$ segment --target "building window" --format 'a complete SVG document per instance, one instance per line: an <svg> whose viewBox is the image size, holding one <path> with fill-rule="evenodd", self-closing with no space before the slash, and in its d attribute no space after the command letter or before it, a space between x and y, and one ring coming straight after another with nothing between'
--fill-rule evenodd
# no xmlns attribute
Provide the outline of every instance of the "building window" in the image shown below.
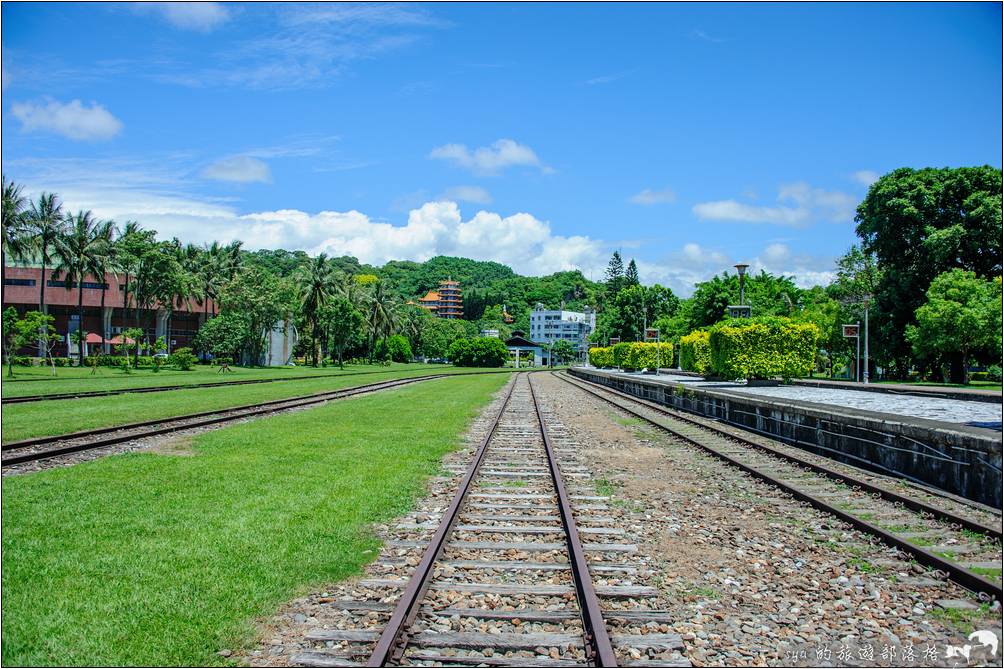
<svg viewBox="0 0 1004 669"><path fill-rule="evenodd" d="M4 285L13 286L36 286L36 280L34 279L6 278L8 279L4 279Z"/></svg>
<svg viewBox="0 0 1004 669"><path fill-rule="evenodd" d="M95 282L84 281L81 286L86 289L108 289L108 284ZM61 287L65 288L68 283L64 280L58 280L50 279L46 281L48 287ZM72 284L71 288L77 288L76 284Z"/></svg>

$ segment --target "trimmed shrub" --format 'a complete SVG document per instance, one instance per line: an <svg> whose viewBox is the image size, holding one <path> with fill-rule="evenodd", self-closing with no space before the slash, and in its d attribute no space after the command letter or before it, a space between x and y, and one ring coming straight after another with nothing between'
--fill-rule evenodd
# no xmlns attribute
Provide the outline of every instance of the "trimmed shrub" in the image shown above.
<svg viewBox="0 0 1004 669"><path fill-rule="evenodd" d="M621 342L612 346L613 350L613 358L614 366L620 368L626 368L631 347L632 342Z"/></svg>
<svg viewBox="0 0 1004 669"><path fill-rule="evenodd" d="M455 366L479 367L502 367L508 359L509 352L504 342L494 337L477 337L469 339L458 339L450 345L448 357Z"/></svg>
<svg viewBox="0 0 1004 669"><path fill-rule="evenodd" d="M639 342L628 343L629 348L626 363L627 368L640 370L644 369L655 370L658 364L668 365L672 362L673 348L671 343Z"/></svg>
<svg viewBox="0 0 1004 669"><path fill-rule="evenodd" d="M376 358L383 360L390 358L393 362L406 363L413 359L412 350L409 342L403 335L393 335L385 340L379 340L376 345Z"/></svg>
<svg viewBox="0 0 1004 669"><path fill-rule="evenodd" d="M589 360L591 365L598 368L612 368L614 365L613 347L594 347L589 349Z"/></svg>
<svg viewBox="0 0 1004 669"><path fill-rule="evenodd" d="M698 330L680 338L680 361L682 369L705 375L711 371L710 333L705 330Z"/></svg>
<svg viewBox="0 0 1004 669"><path fill-rule="evenodd" d="M996 365L992 365L986 370L987 380L990 381L1000 383L1002 380L1002 368Z"/></svg>
<svg viewBox="0 0 1004 669"><path fill-rule="evenodd" d="M191 369L197 361L197 356L193 353L191 348L187 347L183 347L174 350L170 355L168 359L169 363L181 370L186 371Z"/></svg>
<svg viewBox="0 0 1004 669"><path fill-rule="evenodd" d="M13 365L18 366L29 367L33 366L33 361L32 357L28 356L12 356L11 360L12 360Z"/></svg>
<svg viewBox="0 0 1004 669"><path fill-rule="evenodd" d="M734 319L721 322L710 329L711 364L714 371L724 379L765 379L779 376L786 380L809 374L814 366L818 328L813 323L797 323L788 318L774 317L764 317L753 319Z"/></svg>
<svg viewBox="0 0 1004 669"><path fill-rule="evenodd" d="M70 367L73 363L71 359L67 357L54 357L52 359L54 367Z"/></svg>

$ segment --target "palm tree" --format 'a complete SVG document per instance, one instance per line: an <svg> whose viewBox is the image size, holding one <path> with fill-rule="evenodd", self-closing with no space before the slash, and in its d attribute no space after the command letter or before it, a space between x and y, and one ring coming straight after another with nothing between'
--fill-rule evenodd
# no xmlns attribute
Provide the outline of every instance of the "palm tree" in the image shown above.
<svg viewBox="0 0 1004 669"><path fill-rule="evenodd" d="M126 276L123 285L123 319L127 318L128 312L130 285L130 275L136 266L136 257L125 248L127 243L145 232L137 221L128 221L115 241L113 251L115 259L116 273L120 271Z"/></svg>
<svg viewBox="0 0 1004 669"><path fill-rule="evenodd" d="M25 210L27 201L22 192L22 187L2 177L2 244L0 244L0 293L0 306L3 301L2 293L5 282L7 260L8 256L13 260L18 260L23 258L29 246L28 237L25 230Z"/></svg>
<svg viewBox="0 0 1004 669"><path fill-rule="evenodd" d="M369 312L368 325L370 332L370 362L372 362L375 345L377 337L385 339L397 325L398 319L396 305L391 295L385 290L383 281L377 281L374 285L374 289L369 300Z"/></svg>
<svg viewBox="0 0 1004 669"><path fill-rule="evenodd" d="M311 347L312 363L315 368L318 364L317 341L318 317L320 311L331 295L334 289L335 277L332 267L327 263L327 254L321 253L319 256L301 267L296 276L296 282L301 305L302 316L311 324Z"/></svg>
<svg viewBox="0 0 1004 669"><path fill-rule="evenodd" d="M46 267L53 262L53 253L59 240L66 230L66 221L62 211L62 204L55 194L47 193L42 193L39 197L37 202L32 202L26 216L28 232L31 238L31 243L37 259L41 264L41 277L39 295L39 311L45 313Z"/></svg>
<svg viewBox="0 0 1004 669"><path fill-rule="evenodd" d="M100 307L101 323L102 353L108 353L108 345L106 341L109 333L105 327L104 317L106 296L108 285L105 280L106 274L117 272L117 256L114 242L117 230L117 226L114 221L105 221L99 225L98 234L103 241L100 254L97 258L98 275L101 288L101 296Z"/></svg>
<svg viewBox="0 0 1004 669"><path fill-rule="evenodd" d="M101 224L95 219L90 211L80 211L68 219L68 230L56 246L56 257L57 265L54 272L54 277L65 276L66 290L70 290L72 282L78 285L78 328L83 331L83 288L84 278L88 275L99 276L103 279L101 258L106 254L105 247L108 242L103 233ZM80 335L77 340L78 348L79 364L83 364L84 337Z"/></svg>

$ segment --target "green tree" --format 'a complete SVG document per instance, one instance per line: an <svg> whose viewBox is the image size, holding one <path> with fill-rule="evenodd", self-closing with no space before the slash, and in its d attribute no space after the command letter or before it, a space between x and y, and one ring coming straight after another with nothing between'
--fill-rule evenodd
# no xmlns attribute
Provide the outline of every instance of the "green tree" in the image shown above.
<svg viewBox="0 0 1004 669"><path fill-rule="evenodd" d="M386 339L397 325L398 321L396 302L387 289L386 283L378 280L373 286L368 305L369 309L367 323L370 341L369 346L371 363L375 352L376 342L378 338Z"/></svg>
<svg viewBox="0 0 1004 669"><path fill-rule="evenodd" d="M989 280L981 278L974 272L954 268L936 277L926 293L927 302L916 310L916 325L908 325L906 335L916 354L922 356L947 356L951 365L950 382L955 383L968 383L968 365L975 351L993 351L995 357L1000 354L1002 325L1001 308L1001 277Z"/></svg>
<svg viewBox="0 0 1004 669"><path fill-rule="evenodd" d="M259 365L264 361L269 335L282 320L288 321L296 303L295 285L289 280L272 275L257 267L250 266L240 270L222 291L220 299L221 313L242 318L247 326L248 336L241 352L248 364Z"/></svg>
<svg viewBox="0 0 1004 669"><path fill-rule="evenodd" d="M605 279L608 295L615 295L626 285L624 274L624 265L622 257L619 251L615 251L612 255L605 273Z"/></svg>
<svg viewBox="0 0 1004 669"><path fill-rule="evenodd" d="M364 316L349 300L343 297L335 297L327 303L321 313L321 321L330 338L340 368L344 369L344 351L359 341L364 321Z"/></svg>
<svg viewBox="0 0 1004 669"><path fill-rule="evenodd" d="M407 340L403 335L391 335L391 336L377 343L377 359L384 360L388 358L395 362L400 362L405 363L410 361L412 357L412 351L410 345Z"/></svg>
<svg viewBox="0 0 1004 669"><path fill-rule="evenodd" d="M20 348L41 340L47 358L52 368L52 373L55 377L55 367L51 354L51 346L60 339L53 325L54 317L37 311L27 312L23 317L19 318L15 307L8 307L3 313L3 321L2 325L4 352L8 366L8 376L14 377L13 359Z"/></svg>
<svg viewBox="0 0 1004 669"><path fill-rule="evenodd" d="M301 315L310 328L311 336L311 355L313 367L318 367L318 357L317 336L319 328L319 314L332 293L334 288L335 276L332 268L327 261L327 255L322 253L302 266L295 276L300 305Z"/></svg>
<svg viewBox="0 0 1004 669"><path fill-rule="evenodd" d="M59 241L56 251L57 265L53 276L65 276L66 289L71 290L71 284L76 284L78 291L78 327L82 329L84 324L83 291L83 282L88 274L103 280L103 258L107 252L108 241L103 232L101 224L95 219L90 211L80 211L69 219L67 232ZM78 349L78 359L81 365L84 359L83 350L84 341L80 339L77 343Z"/></svg>
<svg viewBox="0 0 1004 669"><path fill-rule="evenodd" d="M216 358L225 358L232 361L236 360L239 353L246 345L250 337L249 325L247 319L242 315L235 313L225 313L203 323L193 341L194 348L202 353L211 354Z"/></svg>
<svg viewBox="0 0 1004 669"><path fill-rule="evenodd" d="M872 314L875 318L878 354L890 363L894 375L905 379L914 349L905 334L935 277L954 268L972 271L980 278L989 279L1001 273L1002 205L1002 177L1000 169L989 166L955 168L898 169L876 180L856 212L857 231L865 253L873 253L882 272L876 290Z"/></svg>
<svg viewBox="0 0 1004 669"><path fill-rule="evenodd" d="M56 249L59 242L66 231L66 222L62 209L62 204L56 195L49 193L42 193L36 202L32 202L26 215L27 229L34 258L41 264L41 277L39 291L39 312L45 313L46 268L53 263Z"/></svg>
<svg viewBox="0 0 1004 669"><path fill-rule="evenodd" d="M640 285L640 281L637 266L635 260L632 258L629 263L625 272L625 281L627 285Z"/></svg>
<svg viewBox="0 0 1004 669"><path fill-rule="evenodd" d="M5 291L6 267L9 259L16 261L23 259L30 246L30 235L26 228L26 213L27 201L22 192L22 187L9 180L4 176L2 180L2 223L2 240L0 240L0 270L3 274L0 278L0 303L3 303L3 291Z"/></svg>
<svg viewBox="0 0 1004 669"><path fill-rule="evenodd" d="M551 350L552 356L559 361L560 364L565 364L576 359L578 353L575 347L567 340L560 340L555 342Z"/></svg>
<svg viewBox="0 0 1004 669"><path fill-rule="evenodd" d="M508 359L509 351L501 340L494 337L475 337L470 339L458 339L451 344L448 355L451 362L456 366L475 367L502 367Z"/></svg>

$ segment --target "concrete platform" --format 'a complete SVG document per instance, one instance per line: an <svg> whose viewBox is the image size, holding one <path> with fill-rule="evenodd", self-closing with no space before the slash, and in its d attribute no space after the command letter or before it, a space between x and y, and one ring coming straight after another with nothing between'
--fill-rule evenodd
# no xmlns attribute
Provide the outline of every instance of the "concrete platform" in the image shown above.
<svg viewBox="0 0 1004 669"><path fill-rule="evenodd" d="M710 417L784 441L818 454L881 473L899 476L1001 509L1002 481L1001 407L985 403L927 397L905 397L848 390L792 386L748 387L743 384L709 381L693 376L644 375L577 367L570 370L572 374L671 407Z"/></svg>
<svg viewBox="0 0 1004 669"><path fill-rule="evenodd" d="M800 402L806 402L944 422L1001 431L1004 424L1004 410L1001 403L1001 395L980 391L965 393L944 393L942 389L914 393L918 386L910 386L910 391L906 393L900 385L889 386L835 381L793 380L790 385L764 386L751 387L741 383L705 380L702 376L663 369L658 377L651 374L616 373L696 387L726 390Z"/></svg>

